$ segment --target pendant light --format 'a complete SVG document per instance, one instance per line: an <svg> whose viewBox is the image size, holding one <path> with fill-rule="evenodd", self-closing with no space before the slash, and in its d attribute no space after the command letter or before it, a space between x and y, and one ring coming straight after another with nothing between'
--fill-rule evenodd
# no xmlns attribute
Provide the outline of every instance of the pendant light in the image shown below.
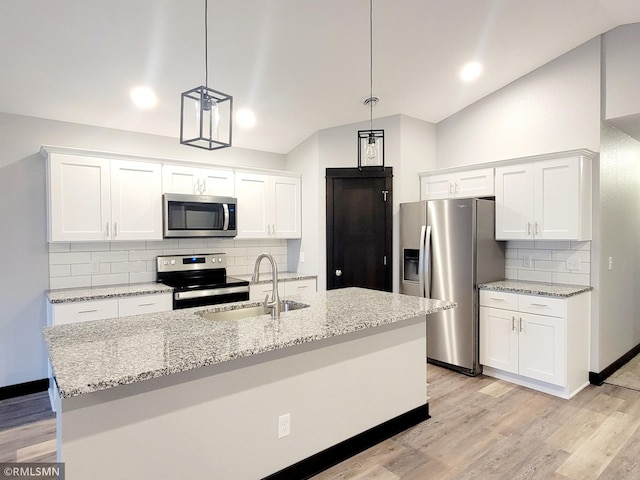
<svg viewBox="0 0 640 480"><path fill-rule="evenodd" d="M232 134L233 97L219 91L209 88L208 81L208 0L204 0L205 42L205 85L196 87L181 94L180 143L186 145L209 150L215 150L231 146Z"/></svg>
<svg viewBox="0 0 640 480"><path fill-rule="evenodd" d="M379 98L373 96L373 43L372 0L370 0L370 10L369 15L370 25L370 96L363 101L364 105L369 107L370 113L370 121L369 130L358 130L358 168L361 172L364 169L380 169L384 170L384 130L373 130L372 111L373 107L378 103Z"/></svg>

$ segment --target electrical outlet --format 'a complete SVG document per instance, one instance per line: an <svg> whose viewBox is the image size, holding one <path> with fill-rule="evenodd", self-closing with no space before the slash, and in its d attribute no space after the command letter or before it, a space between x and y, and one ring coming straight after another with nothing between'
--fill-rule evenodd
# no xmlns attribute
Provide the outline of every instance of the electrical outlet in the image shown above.
<svg viewBox="0 0 640 480"><path fill-rule="evenodd" d="M579 257L571 257L566 260L566 266L568 270L580 270L581 262Z"/></svg>
<svg viewBox="0 0 640 480"><path fill-rule="evenodd" d="M278 437L279 439L290 435L290 413L288 413L283 415L279 416L278 421Z"/></svg>
<svg viewBox="0 0 640 480"><path fill-rule="evenodd" d="M305 259L304 253L302 251L300 254L299 261L300 263L304 263Z"/></svg>
<svg viewBox="0 0 640 480"><path fill-rule="evenodd" d="M609 257L608 260L608 269L611 270L613 269L613 257Z"/></svg>
<svg viewBox="0 0 640 480"><path fill-rule="evenodd" d="M531 255L527 255L523 257L523 266L526 267L532 267L532 257Z"/></svg>

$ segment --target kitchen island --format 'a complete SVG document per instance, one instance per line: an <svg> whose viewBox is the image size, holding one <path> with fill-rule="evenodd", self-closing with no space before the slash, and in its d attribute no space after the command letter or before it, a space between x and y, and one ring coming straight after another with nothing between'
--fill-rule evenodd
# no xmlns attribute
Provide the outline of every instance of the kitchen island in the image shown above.
<svg viewBox="0 0 640 480"><path fill-rule="evenodd" d="M310 307L282 313L279 320L266 315L223 321L206 320L201 313L257 304L246 302L50 327L44 330L58 390L58 456L66 465L66 480L132 478L210 478L239 479L262 478L279 471L284 479L294 470L282 470L314 457L317 461L327 449L369 436L374 432L427 418L425 315L454 307L454 303L362 289L352 288L297 296L296 300Z"/></svg>

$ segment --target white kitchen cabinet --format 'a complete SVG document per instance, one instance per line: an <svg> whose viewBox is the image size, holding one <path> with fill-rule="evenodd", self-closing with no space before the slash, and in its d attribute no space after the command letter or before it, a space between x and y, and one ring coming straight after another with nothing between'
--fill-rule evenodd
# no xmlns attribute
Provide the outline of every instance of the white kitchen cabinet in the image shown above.
<svg viewBox="0 0 640 480"><path fill-rule="evenodd" d="M496 239L501 240L530 239L543 240L591 240L591 159L583 156L568 157L535 162L497 167L495 171L496 223Z"/></svg>
<svg viewBox="0 0 640 480"><path fill-rule="evenodd" d="M237 238L301 238L301 181L300 177L276 176L245 172L236 172L235 176L236 194L238 201L238 233Z"/></svg>
<svg viewBox="0 0 640 480"><path fill-rule="evenodd" d="M486 168L466 171L432 175L421 175L420 181L421 185L421 200L426 200L456 198L481 197L494 195L494 168Z"/></svg>
<svg viewBox="0 0 640 480"><path fill-rule="evenodd" d="M153 313L173 310L173 295L170 293L158 293L160 294L142 295L119 298L118 301L118 316L121 317L133 315Z"/></svg>
<svg viewBox="0 0 640 480"><path fill-rule="evenodd" d="M48 201L49 241L54 242L138 240L162 240L161 172L159 164L55 153L49 153L48 158Z"/></svg>
<svg viewBox="0 0 640 480"><path fill-rule="evenodd" d="M163 193L173 193L224 196L233 197L235 192L234 175L233 171L192 167L191 166L171 165L165 164L162 169L163 183Z"/></svg>
<svg viewBox="0 0 640 480"><path fill-rule="evenodd" d="M569 399L588 384L590 314L590 294L586 293L566 298L553 298L480 290L480 360L485 374Z"/></svg>
<svg viewBox="0 0 640 480"><path fill-rule="evenodd" d="M268 282L266 283L250 284L249 291L251 301L263 301L268 294L270 299L273 289L273 282ZM278 293L281 298L283 298L285 294L284 291L284 282L278 282Z"/></svg>

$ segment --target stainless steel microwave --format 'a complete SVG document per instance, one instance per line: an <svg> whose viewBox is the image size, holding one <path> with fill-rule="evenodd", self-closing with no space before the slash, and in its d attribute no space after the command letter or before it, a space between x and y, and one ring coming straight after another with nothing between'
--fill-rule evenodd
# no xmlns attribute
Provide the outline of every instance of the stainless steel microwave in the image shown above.
<svg viewBox="0 0 640 480"><path fill-rule="evenodd" d="M237 199L231 197L179 194L163 194L164 238L203 237L234 237L237 233Z"/></svg>

